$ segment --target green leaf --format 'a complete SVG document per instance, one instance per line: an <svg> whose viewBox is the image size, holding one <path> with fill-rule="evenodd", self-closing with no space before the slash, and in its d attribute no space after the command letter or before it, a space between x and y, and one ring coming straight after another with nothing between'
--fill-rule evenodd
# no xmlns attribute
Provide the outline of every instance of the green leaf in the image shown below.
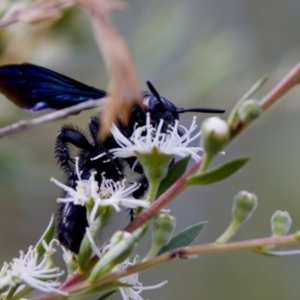
<svg viewBox="0 0 300 300"><path fill-rule="evenodd" d="M189 159L190 161L191 156L188 156L178 161L169 169L167 174L166 176L161 182L156 196L158 197L163 193L174 183L184 174L188 165Z"/></svg>
<svg viewBox="0 0 300 300"><path fill-rule="evenodd" d="M198 236L204 228L206 224L206 222L203 222L196 224L189 227L179 233L171 239L169 243L160 250L157 255L159 255L176 248L183 247L190 245Z"/></svg>
<svg viewBox="0 0 300 300"><path fill-rule="evenodd" d="M251 158L247 157L243 157L241 158L235 159L231 161L221 165L215 168L202 172L203 173L193 175L187 178L187 183L192 184L203 185L208 184L222 180L230 176L240 169L240 168L244 166L247 161Z"/></svg>
<svg viewBox="0 0 300 300"><path fill-rule="evenodd" d="M114 290L110 291L104 294L98 298L96 299L99 300L104 300L108 298L113 294L116 292L117 292L117 290Z"/></svg>
<svg viewBox="0 0 300 300"><path fill-rule="evenodd" d="M44 246L43 246L42 242L44 241L48 244L53 239L55 231L55 219L53 213L52 215L49 224L47 228L43 234L40 239L37 243L35 247L36 250L37 248L38 256L39 258L43 256L45 252Z"/></svg>

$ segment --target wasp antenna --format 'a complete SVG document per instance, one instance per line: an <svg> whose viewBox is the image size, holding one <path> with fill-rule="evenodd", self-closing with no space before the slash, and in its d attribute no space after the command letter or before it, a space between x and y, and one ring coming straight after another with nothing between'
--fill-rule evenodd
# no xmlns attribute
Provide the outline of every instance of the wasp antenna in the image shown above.
<svg viewBox="0 0 300 300"><path fill-rule="evenodd" d="M160 96L158 92L155 88L150 81L146 81L146 83L150 91L157 99L161 104L162 106L163 104L163 103Z"/></svg>
<svg viewBox="0 0 300 300"><path fill-rule="evenodd" d="M182 108L178 108L177 111L177 113L181 113L190 112L205 113L220 114L224 113L226 111L221 109L207 108L192 108L186 109Z"/></svg>

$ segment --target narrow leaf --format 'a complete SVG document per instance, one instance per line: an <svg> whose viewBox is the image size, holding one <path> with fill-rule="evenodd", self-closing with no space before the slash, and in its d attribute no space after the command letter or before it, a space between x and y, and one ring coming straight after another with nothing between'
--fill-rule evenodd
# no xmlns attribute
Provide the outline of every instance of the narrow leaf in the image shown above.
<svg viewBox="0 0 300 300"><path fill-rule="evenodd" d="M47 228L43 234L40 239L37 243L35 247L37 250L39 258L44 255L45 251L44 246L43 248L42 242L45 241L48 245L53 238L55 231L55 219L53 213Z"/></svg>
<svg viewBox="0 0 300 300"><path fill-rule="evenodd" d="M206 224L206 222L203 222L196 224L189 227L182 231L172 238L170 242L159 251L157 255L159 255L176 248L183 247L190 245L198 236L204 228Z"/></svg>
<svg viewBox="0 0 300 300"><path fill-rule="evenodd" d="M108 298L116 292L118 290L114 290L110 291L104 294L98 298L96 299L99 300L104 300Z"/></svg>
<svg viewBox="0 0 300 300"><path fill-rule="evenodd" d="M258 248L259 249L252 249L256 252L263 255L268 256L275 256L279 257L288 256L300 256L300 251L299 249L295 250L277 251L262 250Z"/></svg>
<svg viewBox="0 0 300 300"><path fill-rule="evenodd" d="M235 159L210 170L203 172L202 173L193 175L187 178L188 183L191 184L203 185L208 184L222 180L230 176L236 172L248 162L249 158L250 157L243 157L241 158Z"/></svg>
<svg viewBox="0 0 300 300"><path fill-rule="evenodd" d="M164 192L174 183L185 173L188 163L191 157L192 156L188 156L176 162L168 171L168 173L165 178L161 182L156 196L158 197Z"/></svg>

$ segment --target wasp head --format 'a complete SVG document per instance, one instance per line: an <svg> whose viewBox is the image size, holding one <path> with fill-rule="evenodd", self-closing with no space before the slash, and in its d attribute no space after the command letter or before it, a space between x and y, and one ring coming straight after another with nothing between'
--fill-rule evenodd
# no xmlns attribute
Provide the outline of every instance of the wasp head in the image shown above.
<svg viewBox="0 0 300 300"><path fill-rule="evenodd" d="M144 92L144 98L143 102L146 112L149 112L150 114L152 125L156 128L160 121L161 120L165 121L163 126L162 131L166 131L169 125L174 125L175 121L179 119L179 114L177 111L177 107L171 102L165 98L160 96L159 94L152 84L148 80L147 84L151 93L147 92Z"/></svg>

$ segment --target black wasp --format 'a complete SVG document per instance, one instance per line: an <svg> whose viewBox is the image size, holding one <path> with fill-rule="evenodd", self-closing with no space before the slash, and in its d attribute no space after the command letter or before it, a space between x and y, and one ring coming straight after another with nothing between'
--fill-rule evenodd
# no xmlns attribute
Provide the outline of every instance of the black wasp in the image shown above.
<svg viewBox="0 0 300 300"><path fill-rule="evenodd" d="M0 67L0 92L19 107L31 112L37 112L49 109L61 109L92 99L105 98L106 92L102 90L89 86L45 68L31 64L25 64L7 65ZM76 187L77 177L74 158L70 154L70 146L77 148L79 157L79 168L82 172L82 179L89 179L92 170L97 171L96 180L101 184L102 179L101 175L104 171L106 178L116 181L123 179L125 167L132 168L141 184L139 189L133 193L133 197L141 198L149 186L140 164L135 164L135 158L117 159L108 159L110 149L119 147L112 136L108 136L104 141L100 142L97 137L101 122L98 117L92 117L89 122L89 134L88 138L78 127L71 125L66 125L59 131L55 145L55 153L58 162L67 175L67 185L73 188ZM146 113L149 112L154 126L162 119L168 124L173 125L175 121L179 119L179 114L186 112L219 113L225 112L219 109L195 108L185 109L176 107L173 103L159 95L152 85L147 83L151 92L141 92L144 98L143 107L133 106L128 125L124 126L120 121L117 125L125 136L130 137L136 125L141 126L145 125ZM85 207L80 206L69 203L61 203L59 209L57 230L58 238L62 245L74 252L78 253L81 241L85 233L85 228L88 226ZM101 159L93 161L90 159L102 153L108 154Z"/></svg>

